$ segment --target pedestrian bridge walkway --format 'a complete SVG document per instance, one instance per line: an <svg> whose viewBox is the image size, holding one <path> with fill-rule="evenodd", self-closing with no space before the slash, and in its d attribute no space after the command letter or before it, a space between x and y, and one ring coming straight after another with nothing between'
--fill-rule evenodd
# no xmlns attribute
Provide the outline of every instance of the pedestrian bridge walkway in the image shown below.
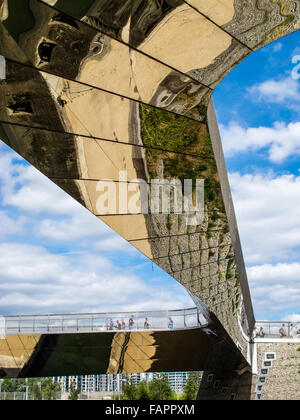
<svg viewBox="0 0 300 420"><path fill-rule="evenodd" d="M248 366L241 352L235 345L219 321L211 314L206 314L200 306L186 309L166 311L130 312L115 312L84 314L8 316L0 318L0 377L34 377L63 376L106 373L125 373L212 370L216 368L220 371L230 369L234 371L243 369Z"/></svg>
<svg viewBox="0 0 300 420"><path fill-rule="evenodd" d="M268 342L291 342L296 343L300 342L300 322L278 321L257 321L255 327L253 337L255 342L259 343Z"/></svg>
<svg viewBox="0 0 300 420"><path fill-rule="evenodd" d="M193 306L193 308L165 311L113 312L82 314L60 314L38 315L23 315L2 317L0 324L0 332L3 335L20 334L55 334L105 332L119 331L130 332L148 330L160 331L173 329L180 330L197 328L207 326L208 322L199 308Z"/></svg>

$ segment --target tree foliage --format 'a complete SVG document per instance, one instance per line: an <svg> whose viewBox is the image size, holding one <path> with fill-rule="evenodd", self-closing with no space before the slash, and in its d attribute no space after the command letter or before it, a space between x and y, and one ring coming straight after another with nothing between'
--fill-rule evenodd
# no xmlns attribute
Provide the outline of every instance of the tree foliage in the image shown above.
<svg viewBox="0 0 300 420"><path fill-rule="evenodd" d="M77 389L73 381L72 381L70 385L68 400L78 400L78 398L80 394L80 389Z"/></svg>
<svg viewBox="0 0 300 420"><path fill-rule="evenodd" d="M27 393L28 398L32 400L56 400L59 396L61 389L58 383L54 382L52 378L32 378L28 379L3 379L1 386L1 392L12 393Z"/></svg>
<svg viewBox="0 0 300 420"><path fill-rule="evenodd" d="M159 375L159 376L153 379L149 384L149 395L151 400L168 400L175 399L175 395L174 392L171 387L170 383L168 379L165 375Z"/></svg>
<svg viewBox="0 0 300 420"><path fill-rule="evenodd" d="M193 400L196 398L199 388L202 376L200 372L190 372L188 376L188 378L184 388L183 398L186 400Z"/></svg>
<svg viewBox="0 0 300 420"><path fill-rule="evenodd" d="M137 400L138 398L138 388L136 384L134 382L131 377L127 376L126 379L126 381L123 387L123 392L122 399L127 400Z"/></svg>
<svg viewBox="0 0 300 420"><path fill-rule="evenodd" d="M2 381L1 388L1 392L25 392L26 390L26 380L24 379L5 379Z"/></svg>
<svg viewBox="0 0 300 420"><path fill-rule="evenodd" d="M148 389L147 382L145 381L141 381L138 386L137 391L137 399L140 400L149 400L150 398L149 392Z"/></svg>

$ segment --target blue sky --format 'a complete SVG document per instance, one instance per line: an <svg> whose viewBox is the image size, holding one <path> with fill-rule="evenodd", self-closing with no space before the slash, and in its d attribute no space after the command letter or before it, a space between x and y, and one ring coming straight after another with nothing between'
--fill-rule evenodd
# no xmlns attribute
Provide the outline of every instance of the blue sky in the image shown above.
<svg viewBox="0 0 300 420"><path fill-rule="evenodd" d="M58 188L4 145L0 142L0 306L2 314L81 312L160 309L174 309L193 305L185 290L175 281ZM229 174L254 306L257 319L287 319L300 320L300 210L297 205L300 198L300 116L300 81L291 79L292 57L300 53L300 32L285 38L253 54L232 71L216 90L214 97Z"/></svg>
<svg viewBox="0 0 300 420"><path fill-rule="evenodd" d="M4 144L0 142L0 216L1 220L0 243L0 305L2 314L15 314L88 312L145 310L150 309L173 309L194 306L181 286L155 265L145 258L139 252L61 190L54 184L19 157Z"/></svg>
<svg viewBox="0 0 300 420"><path fill-rule="evenodd" d="M295 65L292 61L295 56L300 55L300 33L298 32L276 42L251 55L232 71L215 91L214 98L226 161L240 233L254 307L256 319L289 319L300 320L300 231L299 227L300 213L299 209L300 191L300 82L292 77L292 71Z"/></svg>

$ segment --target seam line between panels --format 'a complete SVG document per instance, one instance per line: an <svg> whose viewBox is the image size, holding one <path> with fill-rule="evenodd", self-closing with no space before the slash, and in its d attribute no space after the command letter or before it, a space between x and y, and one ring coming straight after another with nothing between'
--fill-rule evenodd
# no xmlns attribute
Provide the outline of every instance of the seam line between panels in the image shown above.
<svg viewBox="0 0 300 420"><path fill-rule="evenodd" d="M115 92L104 89L81 81L64 76L48 71L49 70L40 69L31 64L26 63L22 63L16 60L11 59L4 56L6 61L22 66L29 68L38 72L52 75L62 79L66 80L101 91L111 95L117 96L120 98L126 99L130 101L149 106L156 109L162 110L163 112L167 112L174 115L194 121L198 122L200 124L204 123L192 117L176 113L176 112L165 109L142 101L137 99L131 98L127 96L119 94ZM212 91L214 89L208 88Z"/></svg>
<svg viewBox="0 0 300 420"><path fill-rule="evenodd" d="M141 104L149 106L153 108L158 109L171 114L194 121L200 124L204 124L204 123L194 118L165 109L142 101L137 99L131 98L127 96L119 94L115 92L107 90L103 88L98 87L72 78L60 75L57 73L53 73L47 70L40 69L31 64L18 62L18 61L5 57L6 61L32 69L38 72L43 73L49 74L57 77L63 79L89 87L106 93L112 95L117 96L121 98Z"/></svg>
<svg viewBox="0 0 300 420"><path fill-rule="evenodd" d="M216 161L214 157L209 157L201 155L189 154L190 153L181 152L165 149L157 148L150 146L118 141L99 137L91 136L86 135L82 134L56 130L43 127L39 127L15 122L11 122L2 120L0 120L0 124L4 124L23 127L25 128L44 131L52 133L62 134L80 137L97 141L101 141L124 145L133 147L137 147L145 149L154 150L165 152L172 153L185 156L189 156L197 158L203 158Z"/></svg>
<svg viewBox="0 0 300 420"><path fill-rule="evenodd" d="M170 271L170 272L167 271L168 274L175 274L184 271L186 271L191 269L195 269L199 267L202 267L213 264L217 264L224 261L228 261L233 259L235 258L233 255L232 257L228 257L223 259L220 259L216 261L209 262L204 264L200 264L193 266L185 268L181 270ZM155 260L154 261L155 263Z"/></svg>
<svg viewBox="0 0 300 420"><path fill-rule="evenodd" d="M209 250L213 249L217 249L221 248L230 247L232 246L232 244L228 244L226 245L222 245L215 247L201 248L197 250L181 252L181 253L167 255L159 257L154 257L155 262L156 261L159 260L163 258L171 258L177 256L183 255L192 254Z"/></svg>
<svg viewBox="0 0 300 420"><path fill-rule="evenodd" d="M170 215L169 213L165 213L159 212L161 213L116 213L112 214L108 213L98 214L92 213L97 217L110 216L110 217L129 216L155 216ZM202 214L207 215L211 213L212 212L204 212L199 211L197 212L183 212L179 214L183 216L188 215L197 215Z"/></svg>
<svg viewBox="0 0 300 420"><path fill-rule="evenodd" d="M139 239L129 239L126 241L130 242L133 242L149 240L154 240L166 238L182 236L189 236L203 233L207 233L207 230L202 230L198 232L188 233L169 235L152 237L148 237ZM216 230L211 229L210 232L220 232L225 230L223 229L214 229ZM107 216L109 215L106 215L103 217Z"/></svg>
<svg viewBox="0 0 300 420"><path fill-rule="evenodd" d="M218 276L219 278L220 274L217 272L212 274L211 274L207 276L201 276L201 275L197 278L193 280L192 278L188 283L181 283L181 280L174 279L176 280L185 287L191 286L195 283L200 281L201 280L208 278L210 278L214 276ZM203 290L203 288L200 289ZM170 275L169 272L168 274Z"/></svg>
<svg viewBox="0 0 300 420"><path fill-rule="evenodd" d="M78 178L69 177L71 178L63 177L58 177L52 176L50 175L49 177L54 180L78 181L83 181L100 182L98 181L109 182L119 184L133 184L140 185L140 181L123 181L110 179L100 178L84 178L76 177ZM217 190L221 189L221 186L217 186L213 187L207 187L207 190ZM203 213L209 214L213 214L215 212L213 211L203 211ZM151 186L153 184L150 182L145 181L147 180L141 180L144 181L147 185ZM183 214L193 214L196 212L186 212ZM211 178L203 178L204 181ZM130 213L128 214L123 214L126 215L130 215ZM160 185L158 182L156 185ZM145 214L143 213L137 213L140 214ZM202 212L198 212L196 213L200 213ZM158 214L162 214L164 213L160 213ZM172 186L169 187L172 188ZM114 215L116 214L111 214Z"/></svg>
<svg viewBox="0 0 300 420"><path fill-rule="evenodd" d="M46 7L48 7L58 12L63 13L67 16L69 16L76 21L95 30L96 31L116 41L145 56L152 60L157 62L162 65L169 68L170 70L175 71L180 74L184 76L189 78L195 82L211 90L213 90L211 87L187 74L164 62L142 51L135 47L134 47L122 40L112 36L89 24L79 19L74 17L51 5L46 4L43 0L35 0L38 2L42 4Z"/></svg>
<svg viewBox="0 0 300 420"><path fill-rule="evenodd" d="M187 5L209 21L232 38L238 42L250 51L253 52L254 52L254 50L238 38L234 35L232 34L228 31L218 24L211 18L202 12L194 6L186 1L187 0L183 0L186 5L187 3ZM210 0L206 0L208 1Z"/></svg>

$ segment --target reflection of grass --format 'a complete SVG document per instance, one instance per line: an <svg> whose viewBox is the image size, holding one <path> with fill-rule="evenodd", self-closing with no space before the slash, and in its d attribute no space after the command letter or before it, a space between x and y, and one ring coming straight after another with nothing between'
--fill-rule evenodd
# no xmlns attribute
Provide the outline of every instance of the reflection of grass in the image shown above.
<svg viewBox="0 0 300 420"><path fill-rule="evenodd" d="M183 184L185 179L192 179L194 187L197 179L205 179L205 202L212 210L216 206L219 210L224 211L224 207L220 187L211 141L208 133L206 125L190 119L145 105L140 105L141 136L144 145L152 148L146 151L147 166L149 174L152 179L159 177L159 173L160 163L163 162L164 170L164 177L169 179L178 178ZM218 220L218 214L214 212L214 221ZM158 148L169 150L169 152L158 150ZM180 154L171 152L182 152Z"/></svg>
<svg viewBox="0 0 300 420"><path fill-rule="evenodd" d="M94 2L94 0L82 0L78 1L70 0L58 0L54 7L55 7L69 15L79 19L81 19L89 9L92 5Z"/></svg>
<svg viewBox="0 0 300 420"><path fill-rule="evenodd" d="M33 28L35 20L29 6L29 0L9 0L8 4L9 14L8 19L3 22L6 27L15 40L18 41L20 34L21 34Z"/></svg>
<svg viewBox="0 0 300 420"><path fill-rule="evenodd" d="M181 152L185 151L187 147L197 140L197 137L199 133L199 123L195 121L170 113L141 104L140 109L142 138L145 146L167 149L167 150Z"/></svg>

